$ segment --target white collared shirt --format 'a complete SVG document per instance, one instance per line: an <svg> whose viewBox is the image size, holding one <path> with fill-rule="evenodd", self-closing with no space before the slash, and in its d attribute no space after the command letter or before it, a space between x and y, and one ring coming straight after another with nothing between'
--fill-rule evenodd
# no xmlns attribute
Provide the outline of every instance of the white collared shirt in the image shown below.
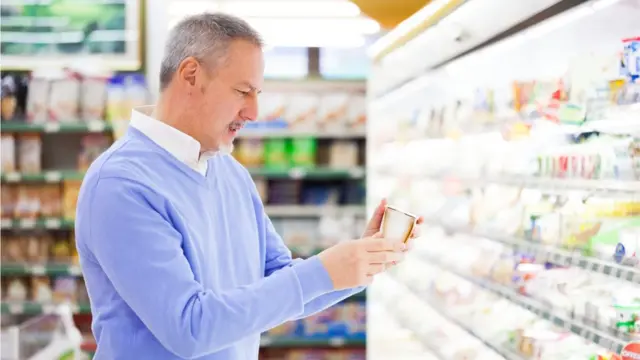
<svg viewBox="0 0 640 360"><path fill-rule="evenodd" d="M206 153L201 155L201 146L199 142L192 137L165 123L154 118L155 105L137 107L133 109L130 124L149 138L158 145L196 171L205 176L208 168L207 160L216 154L214 153Z"/></svg>

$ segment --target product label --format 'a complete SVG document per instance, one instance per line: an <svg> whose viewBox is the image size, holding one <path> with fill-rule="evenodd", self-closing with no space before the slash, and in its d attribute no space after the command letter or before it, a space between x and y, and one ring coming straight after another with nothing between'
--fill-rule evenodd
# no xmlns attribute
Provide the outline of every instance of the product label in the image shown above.
<svg viewBox="0 0 640 360"><path fill-rule="evenodd" d="M630 342L624 347L621 353L621 356L622 360L640 360L640 342Z"/></svg>

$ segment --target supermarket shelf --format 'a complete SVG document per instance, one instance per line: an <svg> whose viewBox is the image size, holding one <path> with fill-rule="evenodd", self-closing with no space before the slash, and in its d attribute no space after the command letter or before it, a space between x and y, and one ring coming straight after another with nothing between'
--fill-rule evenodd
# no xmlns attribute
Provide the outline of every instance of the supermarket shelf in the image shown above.
<svg viewBox="0 0 640 360"><path fill-rule="evenodd" d="M331 338L307 338L285 337L279 337L263 336L261 339L261 347L276 348L304 348L341 347L364 347L367 341L363 338L333 337Z"/></svg>
<svg viewBox="0 0 640 360"><path fill-rule="evenodd" d="M442 317L466 332L473 337L481 341L486 346L502 356L508 360L523 360L526 359L507 347L490 340L469 327L465 321L453 315L443 306L434 301L430 300L416 288L402 281L391 275L396 282L422 300ZM405 311L404 315L399 315L398 317L401 323L411 329L416 335L420 335L419 325L416 321L415 317L409 317ZM429 346L429 350L438 356L441 360L447 360L446 356L439 354L436 348ZM402 303L397 301L387 304L392 309L402 306ZM428 341L423 341L427 345Z"/></svg>
<svg viewBox="0 0 640 360"><path fill-rule="evenodd" d="M270 217L319 217L327 215L332 216L365 216L367 207L359 205L334 206L296 205L268 205L264 207L266 212ZM74 228L74 221L69 219L59 218L21 219L5 219L0 220L0 227L6 230L10 229L23 230L37 229L58 230L69 230Z"/></svg>
<svg viewBox="0 0 640 360"><path fill-rule="evenodd" d="M574 179L508 175L477 177L469 177L453 174L447 174L443 175L437 174L427 174L423 175L417 174L398 174L396 177L414 179L428 178L434 181L453 182L459 183L465 186L470 187L493 185L500 185L536 189L543 191L579 191L586 192L593 195L601 195L608 196L613 194L617 194L627 196L640 194L640 181L605 180L591 179ZM380 171L379 173L384 176L396 176L387 171Z"/></svg>
<svg viewBox="0 0 640 360"><path fill-rule="evenodd" d="M356 167L343 169L335 168L303 168L295 167L293 168L250 168L248 169L252 176L260 177L279 178L302 179L308 178L313 179L359 179L365 177L365 170L361 167ZM0 178L2 182L12 183L27 182L40 182L55 183L66 180L82 180L84 176L84 172L72 171L47 171L39 173L25 174L27 173L13 172L0 174Z"/></svg>
<svg viewBox="0 0 640 360"><path fill-rule="evenodd" d="M534 242L512 236L502 235L487 231L476 230L463 226L450 226L438 221L429 221L431 225L442 227L449 233L456 233L485 238L502 243L515 249L521 251L534 254L537 258L557 265L578 267L588 271L599 273L631 282L635 284L640 284L640 269L621 265L614 262L592 257L585 256L577 252L573 252L555 247Z"/></svg>
<svg viewBox="0 0 640 360"><path fill-rule="evenodd" d="M52 122L36 124L21 122L2 122L0 129L3 132L18 133L79 133L102 132L112 131L113 129L111 124L104 121L94 121L90 122Z"/></svg>
<svg viewBox="0 0 640 360"><path fill-rule="evenodd" d="M53 264L38 264L16 263L3 263L0 267L0 272L2 276L16 276L33 275L40 276L44 275L53 276L81 276L82 274L80 267L74 264L55 263Z"/></svg>
<svg viewBox="0 0 640 360"><path fill-rule="evenodd" d="M238 135L238 139L253 139L276 138L305 138L328 139L356 139L365 138L366 134L365 129L320 129L310 130L270 128L261 129L263 128L244 128Z"/></svg>
<svg viewBox="0 0 640 360"><path fill-rule="evenodd" d="M252 176L259 177L281 178L300 179L359 179L365 177L365 170L361 167L357 167L341 169L337 168L309 168L295 167L293 168L249 168L249 171Z"/></svg>
<svg viewBox="0 0 640 360"><path fill-rule="evenodd" d="M486 279L478 278L461 272L449 265L442 263L436 258L422 255L422 259L432 265L437 266L461 278L482 288L490 291L530 311L540 317L551 322L560 327L601 346L619 353L626 344L632 340L629 335L613 331L609 328L599 328L587 324L579 319L572 318L572 315L568 314L561 310L556 310L551 306L532 298L522 294L511 288Z"/></svg>
<svg viewBox="0 0 640 360"><path fill-rule="evenodd" d="M10 183L29 182L36 182L57 183L66 180L82 180L84 176L84 172L82 172L71 170L66 170L62 171L46 171L38 173L27 173L13 172L0 174L0 181Z"/></svg>
<svg viewBox="0 0 640 360"><path fill-rule="evenodd" d="M500 176L498 177L489 177L482 180L463 180L463 182L471 184L477 183L506 185L531 188L535 188L543 190L582 191L598 194L622 193L627 195L640 193L640 181L601 180L579 179L540 178L532 177Z"/></svg>
<svg viewBox="0 0 640 360"><path fill-rule="evenodd" d="M272 217L320 217L325 215L338 216L361 216L366 214L366 207L357 205L339 206L327 206L305 205L268 205L264 207L267 214Z"/></svg>
<svg viewBox="0 0 640 360"><path fill-rule="evenodd" d="M0 310L2 314L27 315L49 314L54 312L57 304L45 304L33 302L3 302L0 305ZM73 304L71 306L74 314L90 314L90 308L89 304Z"/></svg>
<svg viewBox="0 0 640 360"><path fill-rule="evenodd" d="M65 230L72 229L74 225L74 221L72 220L61 218L41 218L39 219L1 219L0 224L2 229L34 229Z"/></svg>

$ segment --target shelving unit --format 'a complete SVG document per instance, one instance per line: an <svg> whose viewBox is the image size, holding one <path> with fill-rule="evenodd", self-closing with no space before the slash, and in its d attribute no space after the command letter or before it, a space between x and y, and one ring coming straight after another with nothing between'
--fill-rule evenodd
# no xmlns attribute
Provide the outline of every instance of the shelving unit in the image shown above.
<svg viewBox="0 0 640 360"><path fill-rule="evenodd" d="M246 164L255 181L281 189L296 189L279 200L269 195L270 187L265 193L265 210L287 242L302 233L316 233L319 225L328 221L341 223L350 218L357 222L329 226L345 238L352 232L361 231L366 214L363 194L354 194L354 189L360 189L366 173L362 162L333 167L329 162L332 155L325 152L319 162L314 159L307 164L291 166L287 164ZM110 121L28 123L21 121L3 121L0 126L3 137L11 135L19 142L22 136L38 136L41 143L39 171L21 171L17 161L14 169L0 173L0 180L3 187L39 189L46 186L58 189L61 197L57 201L64 202L67 183L80 184L85 174L76 164L79 142L87 135L93 134L112 138L118 130ZM13 210L7 211L7 203L11 197L6 197L3 189L3 215L0 223L3 234L3 248L7 249L5 242L20 236L28 238L43 236L54 238L54 245L61 241L73 248L74 220L67 203L65 212L43 214L38 208L29 216L13 216ZM352 142L364 149L365 133L361 130L338 127L327 129L282 127L288 123L279 120L272 123L258 122L243 130L237 140L238 148L242 149L241 142L282 141L305 141L315 138L321 151L328 151L333 141ZM83 287L81 271L74 251L61 258L54 258L49 254L39 261L3 259L0 270L5 285L12 279L49 279L52 285L58 279L72 279ZM315 333L303 334L298 331L282 335L265 334L261 347L266 350L281 351L310 348L347 349L363 352L366 340L363 329L355 336L345 332L328 334ZM0 311L11 323L55 313L58 303L33 301L30 296L24 300L2 299ZM330 91L343 89L344 84L349 91L364 90L364 82L346 82L312 81L311 85L303 81L290 81L278 82L268 81L269 88L276 92L283 87L291 93L301 86L307 91L313 90ZM363 325L365 293L360 293L349 298L339 305L318 316L320 322L322 316L340 318L344 316L340 307L345 306L351 307L348 316L363 317L359 320ZM319 243L288 243L295 256L309 256L317 253L330 244L321 242L311 235L310 240ZM72 301L68 304L75 319L85 319L91 315L89 304L85 301ZM96 350L89 335L82 345L84 351L90 353ZM317 193L326 185L335 190ZM317 194L304 190L308 184ZM301 221L303 227L287 226ZM86 331L88 325L77 325ZM62 210L62 204L54 208Z"/></svg>
<svg viewBox="0 0 640 360"><path fill-rule="evenodd" d="M525 5L505 1L469 0L452 9L436 2L431 3L373 48L376 62L368 83L369 107L367 185L369 206L385 196L392 205L426 218L421 238L415 240L415 249L402 264L374 282L368 297L369 305L387 313L389 319L368 321L369 335L395 321L411 333L422 346L439 359L615 359L640 341L640 265L636 258L640 247L640 151L640 85L621 69L623 40L639 35L635 20L640 13L632 1L551 1ZM368 346L385 346L382 339L370 340ZM596 30L599 24L609 24L606 30Z"/></svg>

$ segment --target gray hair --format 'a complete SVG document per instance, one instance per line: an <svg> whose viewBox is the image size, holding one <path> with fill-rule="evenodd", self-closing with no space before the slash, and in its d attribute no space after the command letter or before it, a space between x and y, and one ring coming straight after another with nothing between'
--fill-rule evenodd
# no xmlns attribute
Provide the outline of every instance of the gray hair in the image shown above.
<svg viewBox="0 0 640 360"><path fill-rule="evenodd" d="M170 32L165 47L164 56L161 63L160 76L160 90L165 90L182 61L188 57L193 57L201 62L218 61L225 57L229 44L234 40L244 40L252 43L259 47L263 47L263 41L259 33L245 21L235 16L219 13L205 13L188 17L180 21Z"/></svg>

